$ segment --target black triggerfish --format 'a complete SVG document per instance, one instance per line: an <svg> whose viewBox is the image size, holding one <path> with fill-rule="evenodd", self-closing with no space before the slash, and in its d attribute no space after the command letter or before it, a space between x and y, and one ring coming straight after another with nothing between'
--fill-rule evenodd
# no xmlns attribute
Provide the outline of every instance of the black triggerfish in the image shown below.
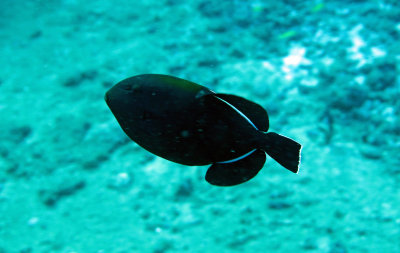
<svg viewBox="0 0 400 253"><path fill-rule="evenodd" d="M266 153L284 167L297 174L299 168L301 145L293 140L273 132L267 132L269 125L268 113L260 105L238 96L218 93L198 84L172 76L156 74L144 74L128 78L118 83L106 92L105 98L106 102L125 133L140 146L152 153L168 160L185 165L211 165L206 173L205 179L211 184L219 186L231 186L243 183L254 177L262 168L266 159Z"/></svg>

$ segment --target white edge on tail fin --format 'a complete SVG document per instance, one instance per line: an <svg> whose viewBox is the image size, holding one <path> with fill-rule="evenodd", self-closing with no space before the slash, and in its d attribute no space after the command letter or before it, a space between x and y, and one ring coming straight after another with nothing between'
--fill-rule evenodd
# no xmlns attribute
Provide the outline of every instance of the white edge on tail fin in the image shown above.
<svg viewBox="0 0 400 253"><path fill-rule="evenodd" d="M303 147L300 143L299 156L299 160L297 168L297 170L296 174L298 174L300 169L301 159L301 151Z"/></svg>
<svg viewBox="0 0 400 253"><path fill-rule="evenodd" d="M297 167L297 172L294 174L298 174L300 169L301 159L301 151L303 147L303 146L296 141L289 137L282 135L280 136L282 136L291 140L299 144L300 146L299 153L298 157L299 155L299 161ZM277 134L279 135L281 134Z"/></svg>
<svg viewBox="0 0 400 253"><path fill-rule="evenodd" d="M301 159L301 151L303 147L303 146L296 141L289 137L279 134L275 133L276 134L289 139L299 144L300 146L299 153L298 158L299 156L299 161L297 165L297 172L294 173L297 174L298 174L300 169Z"/></svg>
<svg viewBox="0 0 400 253"><path fill-rule="evenodd" d="M283 137L290 139L295 142L299 144L300 145L299 154L299 156L298 154L299 159L297 167L297 172L294 174L298 174L300 169L301 159L301 151L303 147L303 146L296 141L289 137L285 136Z"/></svg>

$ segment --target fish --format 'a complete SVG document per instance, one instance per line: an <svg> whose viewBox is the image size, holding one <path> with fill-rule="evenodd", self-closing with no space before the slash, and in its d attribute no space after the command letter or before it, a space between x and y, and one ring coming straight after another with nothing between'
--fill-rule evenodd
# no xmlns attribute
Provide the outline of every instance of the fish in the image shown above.
<svg viewBox="0 0 400 253"><path fill-rule="evenodd" d="M205 175L205 180L209 183L216 186L232 186L244 183L255 177L265 164L267 154L286 169L294 173L298 173L300 164L302 146L294 140L274 132L268 132L269 126L269 118L266 110L258 104L239 96L221 93L217 93L206 87L190 81L169 75L157 74L142 74L127 78L117 83L106 92L105 97L106 103L122 129L130 139L146 150L169 161L189 166L199 166L210 165Z"/></svg>

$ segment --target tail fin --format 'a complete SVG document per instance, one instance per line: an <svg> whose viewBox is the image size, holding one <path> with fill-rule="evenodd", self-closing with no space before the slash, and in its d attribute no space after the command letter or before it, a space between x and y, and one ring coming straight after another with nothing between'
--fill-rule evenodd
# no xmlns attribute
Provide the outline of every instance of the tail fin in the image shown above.
<svg viewBox="0 0 400 253"><path fill-rule="evenodd" d="M302 146L298 143L291 139L273 132L266 133L267 139L267 144L264 150L267 154L284 167L289 170L297 174L300 166L300 154Z"/></svg>

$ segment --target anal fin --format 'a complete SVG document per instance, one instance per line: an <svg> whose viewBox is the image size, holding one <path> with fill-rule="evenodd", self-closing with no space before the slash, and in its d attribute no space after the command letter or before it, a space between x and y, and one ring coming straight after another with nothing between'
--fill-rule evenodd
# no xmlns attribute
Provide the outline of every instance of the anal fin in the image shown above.
<svg viewBox="0 0 400 253"><path fill-rule="evenodd" d="M240 184L245 182L257 175L257 174L262 168L265 162L266 158L265 152L261 150L256 150L256 151L240 160L234 162L228 163L215 163L208 169L205 177L206 181L213 185L220 186L232 186Z"/></svg>

